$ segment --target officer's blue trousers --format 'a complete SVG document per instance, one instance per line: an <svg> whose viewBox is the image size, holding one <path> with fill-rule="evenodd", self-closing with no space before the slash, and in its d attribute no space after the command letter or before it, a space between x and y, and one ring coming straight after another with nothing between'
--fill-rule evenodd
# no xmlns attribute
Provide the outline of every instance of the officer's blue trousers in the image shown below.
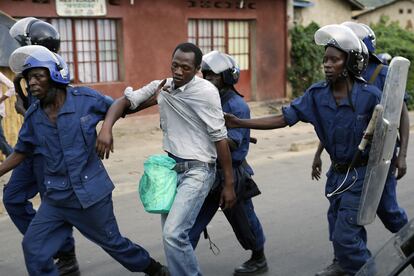
<svg viewBox="0 0 414 276"><path fill-rule="evenodd" d="M260 250L264 248L265 236L259 220L254 210L253 204L251 199L248 199L241 202L239 202L230 210L224 210L225 214L230 222L229 216L232 216L231 212L236 212L238 208L240 212L244 212L246 220L245 223L230 223L238 240L245 250ZM210 193L207 197L201 209L193 227L189 233L189 237L193 248L196 248L201 234L212 219L219 207L219 196ZM250 235L245 235L246 231L250 231ZM248 229L241 229L246 228Z"/></svg>
<svg viewBox="0 0 414 276"><path fill-rule="evenodd" d="M397 182L395 175L395 169L393 166L390 170L379 205L377 212L378 216L384 225L390 232L395 233L399 231L404 225L408 223L408 219L405 210L399 207L397 200L396 192Z"/></svg>
<svg viewBox="0 0 414 276"><path fill-rule="evenodd" d="M357 168L358 174L354 171L350 172L346 182L344 183L343 188L348 187L356 178L356 181L351 188L343 193L334 195L328 198L330 203L327 216L328 216L330 240L333 242L334 254L341 267L350 275L354 275L370 257L371 253L367 248L367 233L364 227L357 224L357 217L366 166L361 168ZM332 171L332 168L327 175L326 194L333 192L343 181L345 174L340 174Z"/></svg>
<svg viewBox="0 0 414 276"><path fill-rule="evenodd" d="M3 190L3 203L11 219L21 233L24 235L36 213L30 201L39 191L42 196L43 193L41 187L37 184L43 182L43 166L41 157L37 156L38 157L28 157L18 166L14 169L8 183L5 186ZM74 248L74 240L71 232L62 246L59 251L62 252L68 252Z"/></svg>
<svg viewBox="0 0 414 276"><path fill-rule="evenodd" d="M59 207L50 205L44 200L41 204L36 215L28 229L22 243L27 269L31 276L36 275L48 276L51 275L58 276L58 272L52 258L63 244L66 238L72 232L72 226L76 227L84 236L104 249L110 255L130 271L139 272L147 268L150 263L150 257L147 251L129 240L121 236L113 210L111 194L105 198L87 209L80 209Z"/></svg>

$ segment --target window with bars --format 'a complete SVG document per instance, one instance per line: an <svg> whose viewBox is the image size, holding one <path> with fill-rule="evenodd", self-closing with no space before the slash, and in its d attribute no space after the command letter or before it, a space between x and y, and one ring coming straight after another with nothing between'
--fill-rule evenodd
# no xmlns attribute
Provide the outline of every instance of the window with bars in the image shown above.
<svg viewBox="0 0 414 276"><path fill-rule="evenodd" d="M188 22L188 41L193 43L199 46L203 53L207 53L213 50L216 50L230 54L235 58L239 65L241 70L249 70L250 64L249 65L250 50L249 39L250 35L249 28L249 21L243 20L244 21L238 20L239 21L231 20L217 20L195 19L190 19Z"/></svg>
<svg viewBox="0 0 414 276"><path fill-rule="evenodd" d="M50 23L56 27L61 36L61 46L59 52L69 65L71 73L75 83L91 83L116 81L120 80L119 71L119 59L117 34L118 24L118 20L108 19L81 19L60 18L56 19L51 19Z"/></svg>

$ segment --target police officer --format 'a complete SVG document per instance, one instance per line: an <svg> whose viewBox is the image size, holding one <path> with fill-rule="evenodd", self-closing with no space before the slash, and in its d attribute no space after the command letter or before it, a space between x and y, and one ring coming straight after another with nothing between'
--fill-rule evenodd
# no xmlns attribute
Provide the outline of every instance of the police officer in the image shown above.
<svg viewBox="0 0 414 276"><path fill-rule="evenodd" d="M25 234L29 225L36 213L30 200L40 191L42 195L43 172L43 162L42 158L39 154L35 154L27 158L17 167L13 171L8 183L5 186L3 192L3 203L11 219L22 234ZM31 17L27 17L20 20L15 23L10 30L10 35L19 42L20 46L31 45L39 45L44 46L54 52L58 52L60 45L60 36L56 29L50 24L41 20ZM69 275L75 275L79 274L79 268L75 253L73 234L69 233L66 241L55 256L60 276ZM30 91L21 85L22 76L19 73L14 80L14 84L17 94L16 111L23 116L33 100Z"/></svg>
<svg viewBox="0 0 414 276"><path fill-rule="evenodd" d="M226 126L231 127L245 127L259 129L271 129L294 125L299 121L309 122L314 126L316 133L330 156L332 164L327 174L327 180L325 192L330 204L328 211L329 233L333 244L336 261L326 270L316 275L354 275L371 255L366 245L367 240L365 227L356 224L358 208L366 167L368 149L362 153L361 159L351 167L350 165L375 107L380 101L380 91L374 86L366 84L360 76L367 64L368 52L365 46L348 27L337 25L328 25L319 29L315 34L315 43L326 46L323 63L326 81L314 84L300 97L292 101L290 105L282 108L282 115L246 120L242 120L230 115L226 115Z"/></svg>
<svg viewBox="0 0 414 276"><path fill-rule="evenodd" d="M168 275L166 268L151 258L146 250L121 236L114 214L111 195L114 186L95 150L96 134L96 125L101 120L112 103L112 99L106 97L91 89L84 87L69 87L70 75L67 65L60 56L41 46L26 46L18 49L11 55L10 64L13 71L22 73L28 83L32 95L38 99L28 109L14 152L0 166L0 176L17 166L29 155L35 152L41 154L44 161L44 183L46 191L43 195L43 199L36 215L29 226L23 240L23 249L27 268L30 275L58 275L58 271L52 259L74 226L86 237L100 246L115 259L130 271L139 272L160 276ZM29 54L22 64L20 59L22 53Z"/></svg>
<svg viewBox="0 0 414 276"><path fill-rule="evenodd" d="M396 194L397 179L402 178L406 173L407 168L406 159L409 136L409 120L408 109L404 101L401 115L399 133L399 141L396 146L399 147L392 161L382 196L377 211L378 216L386 228L392 233L398 232L408 221L406 213L398 204ZM375 55L376 39L375 34L371 28L365 24L353 22L344 22L342 25L349 27L365 44L369 52L369 60L367 68L363 73L362 76L368 83L373 85L383 92L386 77L388 70L388 66L382 64L379 58ZM320 157L322 151L320 145L315 155L314 159L312 176L319 178L322 163Z"/></svg>
<svg viewBox="0 0 414 276"><path fill-rule="evenodd" d="M252 251L251 259L235 269L234 275L255 275L263 273L268 270L266 259L264 253L264 246L265 238L261 224L255 212L251 198L260 193L255 183L252 179L253 171L246 161L246 157L249 149L250 133L249 129L229 129L227 139L231 151L235 189L237 194L238 202L234 207L223 211L227 219L230 223L237 238L244 249ZM240 118L250 119L250 111L248 106L241 95L237 92L234 86L238 81L240 74L240 70L234 59L230 56L217 51L213 51L203 56L201 70L204 78L214 84L219 91L220 95L222 108L224 112L232 114ZM210 193L207 197L202 207L194 225L189 234L194 249L198 242L200 235L218 210L221 190L221 183L224 177L219 167L216 176L216 182Z"/></svg>

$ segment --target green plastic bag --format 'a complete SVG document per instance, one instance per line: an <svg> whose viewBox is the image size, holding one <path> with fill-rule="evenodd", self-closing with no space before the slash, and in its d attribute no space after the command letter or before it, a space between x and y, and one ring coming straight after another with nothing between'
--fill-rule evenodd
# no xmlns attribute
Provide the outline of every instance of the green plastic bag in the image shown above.
<svg viewBox="0 0 414 276"><path fill-rule="evenodd" d="M171 207L175 197L177 185L177 174L174 168L176 161L166 155L151 155L144 163L144 173L139 182L139 194L145 210L150 213L168 213Z"/></svg>

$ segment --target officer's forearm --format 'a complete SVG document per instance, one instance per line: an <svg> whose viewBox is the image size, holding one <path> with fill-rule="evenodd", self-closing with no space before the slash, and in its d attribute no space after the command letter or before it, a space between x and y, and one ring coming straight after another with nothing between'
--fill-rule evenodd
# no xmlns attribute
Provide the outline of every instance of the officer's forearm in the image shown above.
<svg viewBox="0 0 414 276"><path fill-rule="evenodd" d="M282 128L286 126L287 126L287 124L285 120L283 115L272 115L274 116L269 116L260 118L250 119L239 119L237 122L237 127L243 128L260 129L264 130L269 129L273 129Z"/></svg>
<svg viewBox="0 0 414 276"><path fill-rule="evenodd" d="M22 153L17 152L13 152L13 153L9 155L5 161L0 165L0 176L2 176L6 173L18 166L26 157L26 155Z"/></svg>
<svg viewBox="0 0 414 276"><path fill-rule="evenodd" d="M117 120L124 115L127 110L129 109L130 105L130 104L129 100L124 97L126 96L123 96L115 101L111 106L107 112L102 127L102 129L107 129L107 130L111 129Z"/></svg>
<svg viewBox="0 0 414 276"><path fill-rule="evenodd" d="M154 96L153 96L144 102L139 105L136 109L128 111L127 114L134 113L143 110L152 106L157 105L157 98L155 94Z"/></svg>
<svg viewBox="0 0 414 276"><path fill-rule="evenodd" d="M320 142L319 142L317 150L315 154L315 157L320 157L324 149L324 147L322 143Z"/></svg>
<svg viewBox="0 0 414 276"><path fill-rule="evenodd" d="M399 131L400 141L400 148L399 155L406 157L407 153L408 144L410 127L408 109L405 103L404 102L401 114L400 125Z"/></svg>

